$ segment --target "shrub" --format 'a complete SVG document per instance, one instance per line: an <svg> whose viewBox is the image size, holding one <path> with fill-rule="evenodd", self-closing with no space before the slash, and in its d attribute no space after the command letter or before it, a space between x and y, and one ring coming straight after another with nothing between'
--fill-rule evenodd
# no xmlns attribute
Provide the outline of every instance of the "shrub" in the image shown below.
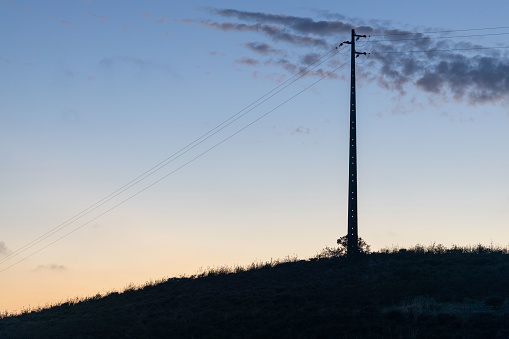
<svg viewBox="0 0 509 339"><path fill-rule="evenodd" d="M359 253L364 254L368 254L371 252L370 249L370 245L368 245L360 236L358 239L358 244ZM338 245L346 252L348 247L348 236L346 235L337 240Z"/></svg>

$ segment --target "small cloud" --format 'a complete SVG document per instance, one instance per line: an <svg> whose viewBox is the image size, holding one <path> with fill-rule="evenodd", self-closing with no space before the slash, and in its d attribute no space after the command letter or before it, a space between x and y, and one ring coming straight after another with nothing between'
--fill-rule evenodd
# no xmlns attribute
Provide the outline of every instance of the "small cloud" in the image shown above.
<svg viewBox="0 0 509 339"><path fill-rule="evenodd" d="M259 61L251 58L249 57L243 57L243 58L236 60L236 62L242 64L251 66L255 66L259 64Z"/></svg>
<svg viewBox="0 0 509 339"><path fill-rule="evenodd" d="M96 80L98 78L94 76L89 76L85 79L88 81L92 81L91 82Z"/></svg>
<svg viewBox="0 0 509 339"><path fill-rule="evenodd" d="M62 20L61 19L60 24L68 26L75 25L71 22L66 20Z"/></svg>
<svg viewBox="0 0 509 339"><path fill-rule="evenodd" d="M110 19L101 15L100 15L93 13L90 12L88 13L91 17L99 19L101 22L102 23L109 21Z"/></svg>
<svg viewBox="0 0 509 339"><path fill-rule="evenodd" d="M310 129L309 128L305 128L305 127L300 126L296 128L292 133L292 135L295 134L308 134L310 133Z"/></svg>
<svg viewBox="0 0 509 339"><path fill-rule="evenodd" d="M0 60L4 61L6 63L10 63L11 61L12 60L0 58Z"/></svg>
<svg viewBox="0 0 509 339"><path fill-rule="evenodd" d="M266 43L249 42L245 44L247 48L255 52L263 55L274 54L280 54L284 53L280 50L275 49L270 45Z"/></svg>
<svg viewBox="0 0 509 339"><path fill-rule="evenodd" d="M56 272L60 272L67 271L67 269L64 265L50 264L48 265L40 265L31 271L34 272L43 272L47 271Z"/></svg>
<svg viewBox="0 0 509 339"><path fill-rule="evenodd" d="M33 10L30 8L14 8L14 10L26 13L31 13Z"/></svg>
<svg viewBox="0 0 509 339"><path fill-rule="evenodd" d="M157 63L149 60L124 56L105 57L99 62L98 69L102 74L107 76L124 75L140 75L147 72L156 72L160 73L164 72L173 76L176 75L170 65Z"/></svg>
<svg viewBox="0 0 509 339"><path fill-rule="evenodd" d="M131 25L130 23L127 23L123 25L123 31L124 33L128 31Z"/></svg>
<svg viewBox="0 0 509 339"><path fill-rule="evenodd" d="M2 257L10 254L11 252L6 246L4 242L2 241L0 241L0 257Z"/></svg>
<svg viewBox="0 0 509 339"><path fill-rule="evenodd" d="M195 20L189 19L174 19L174 22L180 22L188 24L192 24L195 23Z"/></svg>
<svg viewBox="0 0 509 339"><path fill-rule="evenodd" d="M148 18L152 18L152 14L147 12L144 13L140 15L143 17Z"/></svg>
<svg viewBox="0 0 509 339"><path fill-rule="evenodd" d="M306 65L308 66L313 64L317 62L320 58L320 54L314 53L310 53L301 57L301 62Z"/></svg>
<svg viewBox="0 0 509 339"><path fill-rule="evenodd" d="M34 64L31 62L24 62L23 64L27 66L31 66Z"/></svg>
<svg viewBox="0 0 509 339"><path fill-rule="evenodd" d="M72 109L66 109L61 115L61 120L66 123L77 123L81 121L79 112Z"/></svg>
<svg viewBox="0 0 509 339"><path fill-rule="evenodd" d="M210 51L208 54L212 56L224 56L224 54L216 51Z"/></svg>
<svg viewBox="0 0 509 339"><path fill-rule="evenodd" d="M160 18L156 20L157 23L161 23L161 24L167 21L167 19L163 16L160 17Z"/></svg>
<svg viewBox="0 0 509 339"><path fill-rule="evenodd" d="M276 73L273 73L265 75L265 78L271 81L275 81L277 83L281 83L286 79L286 75Z"/></svg>
<svg viewBox="0 0 509 339"><path fill-rule="evenodd" d="M173 34L171 33L166 33L165 36L169 37L173 37Z"/></svg>

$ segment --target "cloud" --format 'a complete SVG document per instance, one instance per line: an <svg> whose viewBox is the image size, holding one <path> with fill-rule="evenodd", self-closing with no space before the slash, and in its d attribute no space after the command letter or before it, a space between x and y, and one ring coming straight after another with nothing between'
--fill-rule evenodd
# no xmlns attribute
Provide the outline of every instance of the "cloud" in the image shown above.
<svg viewBox="0 0 509 339"><path fill-rule="evenodd" d="M284 54L283 50L279 50L274 48L270 45L266 43L250 42L249 42L245 44L247 48L257 53L262 55L277 54Z"/></svg>
<svg viewBox="0 0 509 339"><path fill-rule="evenodd" d="M319 60L321 55L317 53L310 53L300 57L302 63L307 66L311 65L315 63Z"/></svg>
<svg viewBox="0 0 509 339"><path fill-rule="evenodd" d="M424 92L435 95L452 95L454 99L474 104L506 100L509 94L509 57L500 55L478 54L471 55L460 53L453 50L463 48L466 43L461 43L437 41L426 42L425 50L438 50L437 52L427 53L405 53L410 47L389 45L377 46L377 50L381 51L385 50L394 53L373 53L372 58L376 61L378 68L378 74L372 76L382 87L403 91L404 86L413 85Z"/></svg>
<svg viewBox="0 0 509 339"><path fill-rule="evenodd" d="M327 71L322 68L316 68L312 70L308 69L304 66L293 62L286 58L282 58L274 60L269 60L264 63L267 65L275 65L281 67L291 74L296 74L301 72L308 77L313 76L322 78L323 77L328 76L329 78L336 79L338 78L338 75L334 73L328 74L327 75Z"/></svg>
<svg viewBox="0 0 509 339"><path fill-rule="evenodd" d="M167 21L167 19L163 16L160 17L160 18L156 20L157 23L161 23L161 24Z"/></svg>
<svg viewBox="0 0 509 339"><path fill-rule="evenodd" d="M292 133L293 134L310 134L311 129L304 127L300 126L296 128Z"/></svg>
<svg viewBox="0 0 509 339"><path fill-rule="evenodd" d="M114 57L107 57L102 59L99 64L99 68L104 71L109 71L113 72L125 68L140 70L150 67L151 62L139 58L119 56Z"/></svg>
<svg viewBox="0 0 509 339"><path fill-rule="evenodd" d="M67 267L63 265L51 264L47 265L40 265L36 267L36 268L31 271L36 272L45 272L49 271L54 272L60 272L67 271Z"/></svg>
<svg viewBox="0 0 509 339"><path fill-rule="evenodd" d="M99 63L97 67L100 72L108 76L137 76L151 72L164 73L174 76L178 76L172 68L172 67L166 64L162 64L148 60L134 57L124 56L115 56L111 57L104 57Z"/></svg>
<svg viewBox="0 0 509 339"><path fill-rule="evenodd" d="M241 20L252 22L257 22L272 23L284 26L296 32L307 34L312 34L322 36L334 36L340 33L344 33L351 32L352 28L357 28L353 24L335 20L333 21L315 21L311 18L290 16L279 14L271 14L265 13L240 11L233 9L212 9L211 11L214 13L224 17L234 17ZM366 31L370 30L371 28L366 27Z"/></svg>
<svg viewBox="0 0 509 339"><path fill-rule="evenodd" d="M6 246L4 242L2 241L0 241L0 257L3 257L9 255L11 252Z"/></svg>
<svg viewBox="0 0 509 339"><path fill-rule="evenodd" d="M248 50L266 58L260 64L277 66L293 74L312 64L322 53L333 48L338 41L334 41L339 34L343 34L343 39L349 40L352 28L359 34L373 35L357 46L363 51L371 52L366 65L358 71L359 76L374 82L383 88L404 95L410 86L431 96L447 97L452 95L454 99L474 104L508 100L509 96L509 55L483 46L464 41L450 33L444 32L440 35L414 32L407 29L394 29L389 21L370 20L368 24L358 19L347 19L342 15L324 11L320 12L324 20L280 14L244 11L233 9L217 9L209 8L208 12L229 21L224 22L209 20L176 20L189 24L198 24L224 32L257 33L270 39L275 43L285 43L314 50L296 58L288 49L283 53L266 42L246 42L245 46ZM313 71L310 75L323 76L326 72L325 67ZM236 61L249 65L252 58L246 57ZM279 58L273 58L280 52Z"/></svg>
<svg viewBox="0 0 509 339"><path fill-rule="evenodd" d="M152 18L152 14L147 12L144 13L140 15L143 17L148 18Z"/></svg>
<svg viewBox="0 0 509 339"><path fill-rule="evenodd" d="M236 60L236 62L242 64L250 66L257 66L259 63L259 61L249 57L243 57L240 59Z"/></svg>
<svg viewBox="0 0 509 339"><path fill-rule="evenodd" d="M34 11L30 8L13 8L13 10L20 11L20 12L29 13L33 12Z"/></svg>
<svg viewBox="0 0 509 339"><path fill-rule="evenodd" d="M101 15L96 14L91 12L88 12L89 16L93 17L94 18L98 19L102 22L100 23L104 23L110 20L110 19Z"/></svg>
<svg viewBox="0 0 509 339"><path fill-rule="evenodd" d="M280 26L274 25L264 25L259 23L251 25L240 23L241 24L231 22L221 23L214 21L203 21L186 20L180 22L191 23L198 23L205 26L217 29L224 32L258 32L263 34L278 42L284 42L297 45L320 47L329 47L329 44L323 39L309 36L305 36L292 33Z"/></svg>
<svg viewBox="0 0 509 339"><path fill-rule="evenodd" d="M61 19L60 24L67 26L75 25L71 22L66 20L62 20Z"/></svg>
<svg viewBox="0 0 509 339"><path fill-rule="evenodd" d="M65 109L61 115L61 121L67 123L78 123L82 120L81 119L80 113L72 109L68 109L70 108L66 109Z"/></svg>

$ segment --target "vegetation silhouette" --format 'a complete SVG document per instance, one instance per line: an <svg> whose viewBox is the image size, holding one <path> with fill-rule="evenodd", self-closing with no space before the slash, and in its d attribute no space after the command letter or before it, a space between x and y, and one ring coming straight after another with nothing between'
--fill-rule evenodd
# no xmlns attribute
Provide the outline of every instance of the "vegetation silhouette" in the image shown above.
<svg viewBox="0 0 509 339"><path fill-rule="evenodd" d="M300 260L294 257L242 266L212 268L191 276L165 279L140 286L129 285L122 293L114 292L83 299L69 300L53 307L25 310L20 314L4 314L0 320L0 338L115 338L120 337L143 338L264 338L268 337L289 338L507 338L509 334L509 249L492 246L447 247L437 244L427 246L417 245L409 249L387 248L371 253L367 244L359 261L353 263L345 256L345 243L340 241L338 248L326 248L307 260Z"/></svg>

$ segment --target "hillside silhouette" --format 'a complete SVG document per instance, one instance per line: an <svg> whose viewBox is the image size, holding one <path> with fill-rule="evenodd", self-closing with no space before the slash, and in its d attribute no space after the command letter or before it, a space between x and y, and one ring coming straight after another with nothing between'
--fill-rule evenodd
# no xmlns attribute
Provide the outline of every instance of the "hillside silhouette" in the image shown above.
<svg viewBox="0 0 509 339"><path fill-rule="evenodd" d="M509 338L509 255L507 250L481 246L447 249L440 245L425 248L420 245L410 249L383 250L363 255L353 262L334 249L327 248L315 257L307 260L291 259L254 264L249 267L219 267L191 277L171 278L155 284L129 288L122 292L64 303L50 308L27 311L18 315L5 316L0 321L0 338L354 338Z"/></svg>

